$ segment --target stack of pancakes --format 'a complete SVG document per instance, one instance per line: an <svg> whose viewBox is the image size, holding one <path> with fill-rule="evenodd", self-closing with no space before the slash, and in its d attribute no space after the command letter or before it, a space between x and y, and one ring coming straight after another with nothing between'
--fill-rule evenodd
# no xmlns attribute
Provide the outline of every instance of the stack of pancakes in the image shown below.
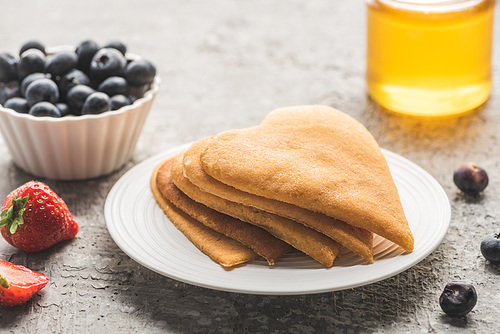
<svg viewBox="0 0 500 334"><path fill-rule="evenodd" d="M344 246L370 263L373 262L373 233L377 234L395 243L408 252L412 252L414 240L403 210L399 196L385 159L376 141L364 126L351 117L333 108L317 105L282 108L271 112L259 126L229 131L195 142L188 150L166 160L157 166L151 178L151 187L156 200L172 223L205 254L224 267L231 267L263 256L271 266L276 264L283 255L294 248L308 255L327 267L331 267Z"/></svg>

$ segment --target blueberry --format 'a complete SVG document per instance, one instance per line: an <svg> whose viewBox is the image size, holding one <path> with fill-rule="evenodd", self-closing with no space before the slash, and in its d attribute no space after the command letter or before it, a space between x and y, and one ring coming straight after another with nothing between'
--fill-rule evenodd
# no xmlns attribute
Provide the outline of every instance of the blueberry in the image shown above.
<svg viewBox="0 0 500 334"><path fill-rule="evenodd" d="M77 68L81 70L86 73L89 71L91 61L96 52L100 49L100 46L95 42L91 40L86 40L78 44L75 51L77 55L78 59L77 64Z"/></svg>
<svg viewBox="0 0 500 334"><path fill-rule="evenodd" d="M43 79L38 79L29 84L26 90L25 96L27 100L29 105L32 106L39 102L46 101L52 103L56 103L59 99L59 91L57 85L51 80L47 78L41 78Z"/></svg>
<svg viewBox="0 0 500 334"><path fill-rule="evenodd" d="M82 108L82 115L89 114L99 114L106 111L110 110L110 100L108 96L104 93L100 92L96 92L87 97Z"/></svg>
<svg viewBox="0 0 500 334"><path fill-rule="evenodd" d="M149 61L143 58L138 58L140 59L134 60L127 65L125 72L125 77L128 83L132 86L137 87L149 84L152 82L156 74L156 69L154 65Z"/></svg>
<svg viewBox="0 0 500 334"><path fill-rule="evenodd" d="M4 104L9 98L20 96L20 90L18 81L13 81L5 83L1 82L0 83L0 104Z"/></svg>
<svg viewBox="0 0 500 334"><path fill-rule="evenodd" d="M13 97L9 99L4 103L4 107L7 108L14 110L17 112L22 113L27 113L29 110L29 106L26 99L25 99L21 97Z"/></svg>
<svg viewBox="0 0 500 334"><path fill-rule="evenodd" d="M27 87L34 81L38 79L44 78L48 78L48 75L44 73L34 73L27 75L21 82L20 88L20 92L22 96L25 96Z"/></svg>
<svg viewBox="0 0 500 334"><path fill-rule="evenodd" d="M61 116L65 116L71 114L71 111L69 107L66 103L58 103L54 105L60 110Z"/></svg>
<svg viewBox="0 0 500 334"><path fill-rule="evenodd" d="M126 55L127 49L126 45L122 42L118 40L113 40L106 43L107 44L103 47L108 48L113 48L118 50L124 55Z"/></svg>
<svg viewBox="0 0 500 334"><path fill-rule="evenodd" d="M480 249L482 254L485 258L487 260L491 263L495 265L500 265L500 233L497 233L481 242Z"/></svg>
<svg viewBox="0 0 500 334"><path fill-rule="evenodd" d="M477 300L477 294L475 289L473 285L469 283L462 281L452 281L447 283L439 299L439 303L443 311L449 315L454 316L463 316L469 313L473 309L476 304Z"/></svg>
<svg viewBox="0 0 500 334"><path fill-rule="evenodd" d="M150 89L150 85L142 85L144 86L136 87L130 86L130 92L129 97L130 97L132 101L134 101L138 99L143 97L145 93L146 92Z"/></svg>
<svg viewBox="0 0 500 334"><path fill-rule="evenodd" d="M9 82L17 79L18 71L17 72L17 67L18 59L9 53L5 52L1 52L3 53L0 53L0 82Z"/></svg>
<svg viewBox="0 0 500 334"><path fill-rule="evenodd" d="M102 48L96 53L92 59L90 66L89 75L92 80L98 83L100 83L107 78L113 76L119 76L123 75L126 64L126 60L124 56L118 50L111 48Z"/></svg>
<svg viewBox="0 0 500 334"><path fill-rule="evenodd" d="M453 179L457 187L465 193L474 194L478 193L485 189L488 184L488 176L485 170L475 163L473 162L464 162L457 167L454 172Z"/></svg>
<svg viewBox="0 0 500 334"><path fill-rule="evenodd" d="M117 110L132 103L130 99L127 96L123 95L115 95L110 98L110 110Z"/></svg>
<svg viewBox="0 0 500 334"><path fill-rule="evenodd" d="M98 86L98 90L105 93L109 96L120 95L118 94L124 95L128 95L129 93L129 88L127 82L123 77L114 76L106 79Z"/></svg>
<svg viewBox="0 0 500 334"><path fill-rule="evenodd" d="M20 57L26 50L32 49L36 49L40 51L45 55L46 55L46 51L45 47L41 42L34 40L24 43L21 47L19 53Z"/></svg>
<svg viewBox="0 0 500 334"><path fill-rule="evenodd" d="M62 117L60 110L53 104L49 102L43 101L36 104L31 107L28 113L31 115L39 117L47 116L52 117Z"/></svg>
<svg viewBox="0 0 500 334"><path fill-rule="evenodd" d="M72 69L76 67L77 63L77 56L75 52L67 51L62 51L47 57L45 65L45 72L51 74L53 78L58 77L56 76L61 76L68 72Z"/></svg>
<svg viewBox="0 0 500 334"><path fill-rule="evenodd" d="M62 116L60 111L54 104L44 101L37 103L30 108L29 113L31 115L39 117L45 116L56 117L60 117Z"/></svg>
<svg viewBox="0 0 500 334"><path fill-rule="evenodd" d="M76 85L69 90L67 94L66 99L67 103L72 111L76 115L80 115L84 103L88 96L89 96L96 91L92 88L85 85Z"/></svg>
<svg viewBox="0 0 500 334"><path fill-rule="evenodd" d="M29 49L23 53L20 58L18 65L18 76L20 80L24 79L28 74L43 72L45 64L45 56L40 50L36 49Z"/></svg>
<svg viewBox="0 0 500 334"><path fill-rule="evenodd" d="M58 81L58 85L60 92L60 96L65 98L69 90L73 87L77 85L90 85L90 80L86 74L80 70L76 69L72 69L61 77Z"/></svg>

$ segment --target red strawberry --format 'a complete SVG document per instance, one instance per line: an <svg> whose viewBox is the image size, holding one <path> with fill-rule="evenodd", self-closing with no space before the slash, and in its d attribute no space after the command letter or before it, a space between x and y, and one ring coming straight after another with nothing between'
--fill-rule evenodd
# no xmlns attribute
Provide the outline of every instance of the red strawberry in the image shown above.
<svg viewBox="0 0 500 334"><path fill-rule="evenodd" d="M7 242L20 249L27 252L36 252L46 249L59 242L71 239L78 233L79 227L62 199L57 195L45 184L37 181L31 181L18 188L8 195L3 204L0 219L0 231Z"/></svg>
<svg viewBox="0 0 500 334"><path fill-rule="evenodd" d="M13 306L20 305L26 302L37 292L44 287L45 287L48 282L48 278L44 275L33 271L21 265L15 265L6 261L0 260L0 306Z"/></svg>

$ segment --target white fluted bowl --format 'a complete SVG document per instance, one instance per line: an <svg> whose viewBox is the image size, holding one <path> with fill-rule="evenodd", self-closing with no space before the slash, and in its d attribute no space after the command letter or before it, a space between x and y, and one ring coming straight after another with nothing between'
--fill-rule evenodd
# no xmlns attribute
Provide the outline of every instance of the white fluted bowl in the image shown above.
<svg viewBox="0 0 500 334"><path fill-rule="evenodd" d="M38 177L61 180L82 180L106 175L120 168L131 158L154 99L159 89L160 79L156 77L149 90L132 104L113 111L108 111L95 115L72 116L70 115L59 118L49 117L38 117L21 113L0 106L0 131L16 165L26 172Z"/></svg>

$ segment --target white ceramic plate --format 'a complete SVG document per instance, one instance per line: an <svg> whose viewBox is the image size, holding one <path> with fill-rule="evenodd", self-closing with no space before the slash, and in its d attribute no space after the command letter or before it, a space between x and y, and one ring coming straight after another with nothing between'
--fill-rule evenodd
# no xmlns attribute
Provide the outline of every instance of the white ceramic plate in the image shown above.
<svg viewBox="0 0 500 334"><path fill-rule="evenodd" d="M346 289L373 283L395 275L411 267L426 257L440 244L446 233L450 222L450 204L445 192L435 179L418 166L404 158L391 152L383 150L400 194L403 206L415 238L415 251L405 255L398 246L376 235L374 241L374 264L368 264L354 254L347 251L342 253L332 268L325 268L307 256L297 251L287 254L275 267L269 267L264 260L258 260L231 270L224 269L199 251L166 217L153 198L149 184L151 175L156 165L166 158L186 149L190 144L186 144L151 157L131 169L118 180L109 193L105 205L105 218L108 229L113 239L124 252L137 262L154 271L171 278L194 285L225 291L256 294L307 294Z"/></svg>

